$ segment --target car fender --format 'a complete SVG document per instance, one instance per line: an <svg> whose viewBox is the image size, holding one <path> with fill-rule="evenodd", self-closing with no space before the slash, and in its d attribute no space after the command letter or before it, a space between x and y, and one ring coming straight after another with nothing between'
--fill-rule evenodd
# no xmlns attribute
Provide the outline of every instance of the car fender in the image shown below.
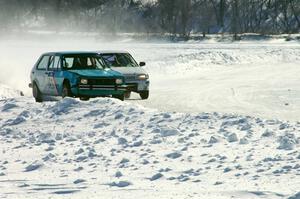
<svg viewBox="0 0 300 199"><path fill-rule="evenodd" d="M63 85L66 81L67 82L69 83L71 88L77 86L79 78L80 77L76 74L68 71L64 71L63 74L63 79L59 87L59 89L62 93Z"/></svg>
<svg viewBox="0 0 300 199"><path fill-rule="evenodd" d="M35 75L37 66L41 60L44 55L45 54L42 54L35 63L30 72L30 74L31 84L30 83L29 86L31 85L31 87L33 87L33 84L36 84L38 88L40 88L40 84Z"/></svg>
<svg viewBox="0 0 300 199"><path fill-rule="evenodd" d="M36 84L39 90L40 88L40 84L38 80L37 79L33 79L32 84L31 83L33 89L33 85Z"/></svg>

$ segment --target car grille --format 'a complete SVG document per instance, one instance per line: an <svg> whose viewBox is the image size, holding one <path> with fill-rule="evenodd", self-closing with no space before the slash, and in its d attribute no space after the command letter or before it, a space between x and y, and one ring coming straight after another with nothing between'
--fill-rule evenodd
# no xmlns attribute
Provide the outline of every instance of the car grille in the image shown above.
<svg viewBox="0 0 300 199"><path fill-rule="evenodd" d="M136 75L125 75L125 81L131 81L136 80Z"/></svg>
<svg viewBox="0 0 300 199"><path fill-rule="evenodd" d="M137 91L138 85L135 83L129 83L128 82L127 87L128 85L127 90L132 91Z"/></svg>
<svg viewBox="0 0 300 199"><path fill-rule="evenodd" d="M88 79L88 84L91 85L115 85L115 79Z"/></svg>

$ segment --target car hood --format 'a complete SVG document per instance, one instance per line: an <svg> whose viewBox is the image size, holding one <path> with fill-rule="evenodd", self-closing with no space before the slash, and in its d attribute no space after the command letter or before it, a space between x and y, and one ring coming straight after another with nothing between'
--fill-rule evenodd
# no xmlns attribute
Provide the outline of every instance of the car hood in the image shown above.
<svg viewBox="0 0 300 199"><path fill-rule="evenodd" d="M111 69L118 72L124 74L122 75L138 74L147 74L147 73L143 68L139 67L111 67Z"/></svg>
<svg viewBox="0 0 300 199"><path fill-rule="evenodd" d="M88 77L122 77L122 74L118 72L114 71L110 69L98 70L100 69L92 69L90 70L68 70L68 71L76 74L81 76Z"/></svg>

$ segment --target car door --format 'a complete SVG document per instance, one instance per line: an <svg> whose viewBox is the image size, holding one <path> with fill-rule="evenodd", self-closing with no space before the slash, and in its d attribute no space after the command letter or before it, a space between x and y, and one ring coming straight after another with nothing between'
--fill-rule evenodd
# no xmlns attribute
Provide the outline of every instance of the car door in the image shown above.
<svg viewBox="0 0 300 199"><path fill-rule="evenodd" d="M48 91L47 91L49 95L58 96L59 94L59 84L61 81L61 69L60 64L61 66L60 56L54 55L50 57L50 59L48 68L47 72L48 70L47 76L48 74L47 81L47 85Z"/></svg>
<svg viewBox="0 0 300 199"><path fill-rule="evenodd" d="M44 55L40 60L36 68L35 73L35 82L36 82L39 89L41 93L46 94L47 94L47 83L48 73L47 69L49 62L50 56L48 55Z"/></svg>

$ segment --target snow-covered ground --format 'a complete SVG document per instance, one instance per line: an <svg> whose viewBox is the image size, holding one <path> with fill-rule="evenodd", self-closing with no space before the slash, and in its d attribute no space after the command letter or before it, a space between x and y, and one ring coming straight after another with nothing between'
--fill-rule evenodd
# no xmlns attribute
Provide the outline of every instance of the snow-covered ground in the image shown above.
<svg viewBox="0 0 300 199"><path fill-rule="evenodd" d="M19 92L0 85L0 197L5 198L197 198L268 198L273 199L280 198L299 199L300 192L300 108L300 76L300 43L279 41L226 43L205 42L193 43L111 43L87 39L83 41L0 41L0 81L25 93L27 97L19 97ZM146 61L151 80L151 95L149 100L141 101L136 94L125 102L106 98L94 99L86 103L70 98L55 102L35 103L28 87L30 69L40 54L46 51L69 50L99 50L102 49L118 49L129 50L138 61Z"/></svg>
<svg viewBox="0 0 300 199"><path fill-rule="evenodd" d="M15 98L0 101L1 118L0 123L0 143L1 147L0 178L1 195L5 198L42 198L47 197L60 198L62 193L70 198L151 198L271 198L285 198L298 192L300 183L300 166L299 139L300 124L233 115L224 115L216 113L204 113L194 114L161 112L113 99L96 99L89 102L82 102L78 100L69 98L58 102L35 103L32 98Z"/></svg>

